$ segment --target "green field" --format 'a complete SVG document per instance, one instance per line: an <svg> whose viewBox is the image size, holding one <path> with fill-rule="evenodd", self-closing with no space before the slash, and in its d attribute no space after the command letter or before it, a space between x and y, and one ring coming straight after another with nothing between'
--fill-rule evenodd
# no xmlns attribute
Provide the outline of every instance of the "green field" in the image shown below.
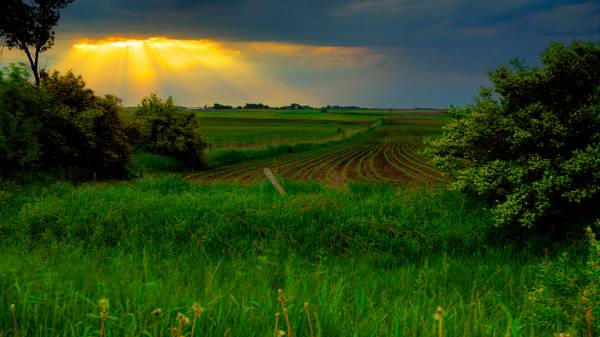
<svg viewBox="0 0 600 337"><path fill-rule="evenodd" d="M277 109L253 110L235 109L233 110L192 110L197 113L199 118L208 118L212 117L223 118L238 118L261 119L305 119L334 121L338 120L345 121L356 121L360 122L376 120L378 117L389 115L391 111L383 110L334 110L326 112L321 112L321 110L281 110Z"/></svg>
<svg viewBox="0 0 600 337"><path fill-rule="evenodd" d="M420 154L424 138L439 136L447 116L430 116L386 114L379 124L373 124L369 129L355 130L356 134L331 145L283 155L217 167L211 170L188 176L198 181L207 181L222 180L247 182L261 177L263 168L268 167L277 175L300 180L319 180L332 185L344 184L350 181L358 181L374 183L429 183L444 182L445 179L441 173L427 164ZM253 123L248 123L250 129Z"/></svg>
<svg viewBox="0 0 600 337"><path fill-rule="evenodd" d="M209 142L211 150L238 148L257 148L275 145L316 142L322 142L342 139L364 130L382 120L392 118L405 119L431 120L444 122L450 119L443 110L386 109L330 110L323 112L319 110L282 110L276 109L254 110L235 109L233 110L191 110L197 115L200 131ZM132 117L136 108L128 108L125 115Z"/></svg>
<svg viewBox="0 0 600 337"><path fill-rule="evenodd" d="M242 144L240 148L211 151L207 156L211 169L192 173L173 158L138 153L131 166L138 178L127 181L84 183L59 182L42 174L30 178L29 183L3 181L0 186L0 305L0 336L99 336L102 327L99 302L106 299L109 304L106 319L107 336L173 336L172 328L181 329L181 336L274 336L275 312L284 313L278 301L278 288L284 291L293 336L312 336L304 305L308 302L315 336L438 336L440 321L434 318L438 305L443 311L443 336L551 336L561 332L588 337L584 303L580 295L590 287L596 267L578 258L586 254L588 247L584 239L568 248L547 246L543 241L496 228L487 204L446 188L444 174L430 167L421 155L424 137L437 137L448 116L408 114L336 114L334 119L319 119L320 112L302 112L302 118L282 117L290 112L252 111L210 112L199 121L207 136L229 144ZM280 197L262 175L263 167L272 167L288 194ZM325 139L340 126L357 133L323 143L306 143L311 132ZM194 320L194 303L204 308L195 324L178 324L179 312ZM247 144L287 142L300 143L255 149L242 148ZM290 335L282 315L277 324ZM600 331L599 323L594 322L592 333Z"/></svg>
<svg viewBox="0 0 600 337"><path fill-rule="evenodd" d="M445 121L449 118L441 113L444 111L432 111L428 113L419 113L414 110L333 110L326 112L319 110L194 110L198 117L201 131L210 142L212 149L244 147L257 147L271 145L334 140L349 136L370 126L382 119L393 117L400 119L434 120Z"/></svg>
<svg viewBox="0 0 600 337"><path fill-rule="evenodd" d="M111 336L169 336L178 312L193 317L192 304L197 302L206 309L195 328L195 336L263 336L273 334L274 314L278 312L277 289L284 288L295 335L310 336L303 305L307 301L320 320L319 336L434 336L437 326L432 316L439 305L445 310L444 335L458 336L511 336L550 336L555 332L585 329L580 320L561 316L560 311L548 315L549 323L531 315L537 304L529 298L546 276L541 259L495 231L490 215L477 202L441 188L412 190L386 186L351 184L345 192L313 183L284 181L289 196L278 196L269 184L194 184L174 174L112 184L81 184L55 183L26 186L3 185L0 215L0 232L2 236L0 271L0 304L6 312L0 316L0 331L9 337L12 321L7 307L14 302L21 336L99 336L98 300L106 298L110 304L107 325ZM571 281L579 282L583 268L575 259L568 269ZM564 299L577 293L563 288ZM191 325L184 326L185 336L191 335ZM160 316L151 315L156 308L163 310Z"/></svg>
<svg viewBox="0 0 600 337"><path fill-rule="evenodd" d="M199 119L201 133L209 140L212 149L244 147L252 147L291 143L324 141L338 139L348 136L365 129L374 122L362 121L329 120L307 119L247 118L232 117L204 117Z"/></svg>

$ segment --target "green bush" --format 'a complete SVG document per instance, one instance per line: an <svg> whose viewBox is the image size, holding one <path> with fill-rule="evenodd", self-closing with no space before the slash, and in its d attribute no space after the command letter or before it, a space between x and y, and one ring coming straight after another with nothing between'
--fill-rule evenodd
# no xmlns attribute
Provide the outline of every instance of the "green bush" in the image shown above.
<svg viewBox="0 0 600 337"><path fill-rule="evenodd" d="M81 76L75 76L72 72L62 75L57 72L50 74L42 72L40 86L34 86L29 81L29 72L24 65L11 65L5 73L0 71L0 170L3 175L13 175L18 171L36 168L47 168L74 169L85 175L93 173L103 176L124 175L136 140L139 139L141 131L135 125L126 123L121 117L121 101L113 96L97 97L85 84Z"/></svg>
<svg viewBox="0 0 600 337"><path fill-rule="evenodd" d="M40 111L40 119L43 126L39 138L44 150L42 160L44 164L51 167L58 166L69 166L78 167L92 172L110 176L126 174L126 165L130 158L133 149L133 145L139 136L139 132L134 125L126 123L121 117L121 101L113 96L98 97L94 95L93 91L85 87L85 83L81 76L75 76L71 71L63 75L56 72L50 74L42 72L40 90L47 97L48 103L47 107Z"/></svg>
<svg viewBox="0 0 600 337"><path fill-rule="evenodd" d="M502 66L489 73L493 88L484 88L474 105L451 109L456 119L445 127L444 136L430 142L428 152L434 163L455 176L453 187L495 200L494 211L498 225L516 224L548 230L552 229L559 233L564 231L563 224L574 224L576 220L589 221L599 215L600 192L600 44L574 42L571 46L552 44L542 55L543 67L526 67L519 59L512 62L512 67Z"/></svg>
<svg viewBox="0 0 600 337"><path fill-rule="evenodd" d="M171 96L165 102L159 98L156 94L153 94L143 99L139 105L136 114L137 117L143 120L144 125L141 143L141 147L145 151L153 153L172 156L189 165L196 166L202 165L203 151L208 145L198 132L197 120L194 113L180 110L174 105Z"/></svg>
<svg viewBox="0 0 600 337"><path fill-rule="evenodd" d="M36 89L28 81L28 73L23 66L12 65L6 70L6 74L0 69L0 171L5 171L24 168L34 164L39 158L41 154L41 146L37 138L40 126L37 116L42 107L42 103Z"/></svg>

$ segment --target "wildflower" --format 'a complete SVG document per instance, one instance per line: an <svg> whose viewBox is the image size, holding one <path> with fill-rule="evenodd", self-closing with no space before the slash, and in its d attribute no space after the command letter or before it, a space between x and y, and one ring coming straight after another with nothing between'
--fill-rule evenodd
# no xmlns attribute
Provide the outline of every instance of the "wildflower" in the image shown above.
<svg viewBox="0 0 600 337"><path fill-rule="evenodd" d="M590 322L594 320L593 311L594 311L592 306L591 308L591 306L584 309L586 315L585 317L586 321Z"/></svg>
<svg viewBox="0 0 600 337"><path fill-rule="evenodd" d="M98 305L100 312L100 317L103 321L104 320L108 317L109 303L108 299L104 298L99 300Z"/></svg>
<svg viewBox="0 0 600 337"><path fill-rule="evenodd" d="M192 307L194 314L196 318L200 315L205 312L205 308L204 308L197 303L194 303Z"/></svg>
<svg viewBox="0 0 600 337"><path fill-rule="evenodd" d="M177 315L177 319L180 324L186 324L184 325L190 324L190 318L181 313L178 313Z"/></svg>
<svg viewBox="0 0 600 337"><path fill-rule="evenodd" d="M98 303L98 307L102 310L104 310L108 311L109 303L108 299L104 298L102 299L100 299Z"/></svg>

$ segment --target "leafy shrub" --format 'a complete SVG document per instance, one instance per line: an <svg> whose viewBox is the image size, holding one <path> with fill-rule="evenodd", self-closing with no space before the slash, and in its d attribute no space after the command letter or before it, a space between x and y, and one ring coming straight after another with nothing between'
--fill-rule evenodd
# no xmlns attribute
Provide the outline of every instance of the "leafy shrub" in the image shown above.
<svg viewBox="0 0 600 337"><path fill-rule="evenodd" d="M196 119L194 113L180 110L174 105L171 96L165 102L159 98L156 94L153 94L143 99L139 105L136 115L143 120L144 125L141 142L141 146L144 151L158 154L169 155L174 157L189 165L198 166L202 164L202 159L203 151L208 146L199 133Z"/></svg>
<svg viewBox="0 0 600 337"><path fill-rule="evenodd" d="M35 88L28 81L28 73L24 66L11 65L4 74L0 69L0 171L7 171L13 169L19 169L30 166L38 160L41 154L41 146L37 138L40 126L37 116L42 107L42 102Z"/></svg>
<svg viewBox="0 0 600 337"><path fill-rule="evenodd" d="M127 172L125 168L133 149L133 144L139 136L139 132L134 125L128 124L120 117L121 101L113 96L98 97L94 95L93 91L85 87L85 83L81 76L75 76L71 71L63 75L56 72L50 74L42 72L40 90L46 95L48 102L47 107L40 111L40 119L43 126L39 138L44 150L42 158L43 163L48 166L72 166L81 168L104 175L121 175Z"/></svg>
<svg viewBox="0 0 600 337"><path fill-rule="evenodd" d="M428 152L434 163L452 174L456 178L453 187L489 198L497 203L494 209L497 224L502 225L518 223L526 227L551 228L563 232L562 223L573 224L575 219L586 221L598 216L600 189L600 45L575 42L569 47L558 44L551 45L542 55L542 67L526 67L518 60L512 62L512 67L502 66L489 73L493 88L484 88L474 105L451 109L456 119L445 127L444 136L431 142Z"/></svg>

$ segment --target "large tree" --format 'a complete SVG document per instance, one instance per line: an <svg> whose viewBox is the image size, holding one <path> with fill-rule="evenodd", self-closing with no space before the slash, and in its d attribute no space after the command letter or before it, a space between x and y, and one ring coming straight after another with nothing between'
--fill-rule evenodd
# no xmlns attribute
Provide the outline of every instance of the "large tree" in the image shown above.
<svg viewBox="0 0 600 337"><path fill-rule="evenodd" d="M577 218L589 220L600 215L600 44L574 42L569 46L554 44L542 53L542 67L528 67L518 60L512 61L512 67L502 66L489 73L493 87L483 89L475 104L452 110L457 119L446 127L444 136L433 141L429 150L434 162L455 175L454 187L495 200L494 210L498 223L503 225L519 223L523 226L560 229L564 225L573 224Z"/></svg>
<svg viewBox="0 0 600 337"><path fill-rule="evenodd" d="M60 17L59 10L65 7L75 0L35 0L31 1L15 0L2 0L0 7L0 37L9 48L17 48L23 51L27 56L37 85L40 81L39 70L39 55L52 47L55 39L55 34L54 29Z"/></svg>

